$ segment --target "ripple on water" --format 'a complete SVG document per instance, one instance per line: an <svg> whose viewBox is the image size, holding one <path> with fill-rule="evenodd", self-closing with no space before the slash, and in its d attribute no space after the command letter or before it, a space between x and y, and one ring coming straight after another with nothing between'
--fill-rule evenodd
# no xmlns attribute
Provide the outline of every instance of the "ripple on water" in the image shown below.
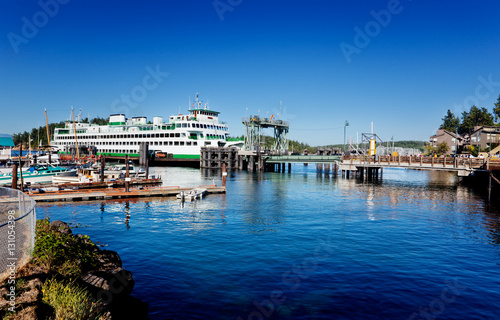
<svg viewBox="0 0 500 320"><path fill-rule="evenodd" d="M226 319L247 318L267 310L273 319L406 319L423 308L443 306L442 312L431 315L439 319L494 319L498 312L500 220L498 212L470 190L456 183L456 179L450 174L403 170L385 170L382 181L371 183L316 173L314 166L293 165L291 174L268 173L252 174L245 172L229 173L227 195L210 195L199 201L183 204L173 199L145 199L129 201L90 202L58 206L39 206L37 215L90 226L77 230L119 252L125 267L133 272L136 283L134 295L148 302L152 319ZM151 168L151 173L163 176L165 185L183 185L220 184L220 177L194 169L172 168ZM455 300L441 301L443 290ZM268 303L275 296L272 312ZM454 282L460 287L450 291Z"/></svg>

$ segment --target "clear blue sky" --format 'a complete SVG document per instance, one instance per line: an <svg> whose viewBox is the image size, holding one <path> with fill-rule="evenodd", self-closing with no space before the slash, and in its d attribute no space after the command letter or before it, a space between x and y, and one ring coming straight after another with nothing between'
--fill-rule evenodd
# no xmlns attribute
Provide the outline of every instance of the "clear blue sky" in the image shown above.
<svg viewBox="0 0 500 320"><path fill-rule="evenodd" d="M72 106L85 115L107 117L112 113L125 112L127 116L168 116L187 109L189 97L200 91L201 100L208 100L212 109L221 112L221 119L229 124L232 135L244 134L241 119L246 114L277 115L283 102L283 119L290 122L290 138L314 145L342 143L345 119L349 121L348 138L370 131L370 122L374 122L375 131L383 140L426 140L434 133L449 108L458 115L475 103L490 110L500 93L500 28L498 22L500 2L480 0L472 2L416 0L367 1L343 0L336 1L250 0L115 1L43 0L45 11L37 1L0 1L0 133L17 133L45 123L44 108L48 111L49 123L69 119ZM124 103L127 94L131 100Z"/></svg>

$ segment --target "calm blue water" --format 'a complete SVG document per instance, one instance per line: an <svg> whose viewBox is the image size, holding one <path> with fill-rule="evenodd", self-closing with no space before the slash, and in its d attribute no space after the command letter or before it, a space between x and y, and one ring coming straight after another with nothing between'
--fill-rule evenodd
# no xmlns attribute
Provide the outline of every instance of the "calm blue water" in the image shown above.
<svg viewBox="0 0 500 320"><path fill-rule="evenodd" d="M365 183L316 173L315 166L294 165L291 173L229 173L227 195L210 195L200 201L182 205L174 199L159 199L81 203L59 206L38 206L38 218L48 217L87 226L74 231L87 234L95 241L107 244L107 249L118 251L126 269L132 271L136 282L134 295L150 304L151 319L354 319L497 319L500 308L500 214L486 205L482 198L456 183L456 178L449 174L420 171L385 170L383 179L377 183ZM153 168L152 172L163 176L166 185L192 185L221 183L218 177L213 178L197 169Z"/></svg>

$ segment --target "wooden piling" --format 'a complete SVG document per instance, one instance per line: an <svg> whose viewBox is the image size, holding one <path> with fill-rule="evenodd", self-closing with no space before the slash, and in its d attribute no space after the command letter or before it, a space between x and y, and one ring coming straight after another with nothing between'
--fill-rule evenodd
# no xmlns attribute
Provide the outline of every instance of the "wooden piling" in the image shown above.
<svg viewBox="0 0 500 320"><path fill-rule="evenodd" d="M12 173L12 189L17 189L17 172L18 166L17 164L13 164Z"/></svg>
<svg viewBox="0 0 500 320"><path fill-rule="evenodd" d="M19 162L20 180L20 188L21 192L24 192L23 180L22 169L22 144L21 142L20 147Z"/></svg>
<svg viewBox="0 0 500 320"><path fill-rule="evenodd" d="M126 165L125 182L125 192L129 192L130 190L129 191L130 184L129 179L129 157L127 153L125 157Z"/></svg>
<svg viewBox="0 0 500 320"><path fill-rule="evenodd" d="M100 180L101 183L104 182L105 174L104 176L105 166L105 156L103 155L101 155L101 161L100 166L101 164Z"/></svg>
<svg viewBox="0 0 500 320"><path fill-rule="evenodd" d="M147 156L145 165L146 167L146 179L149 179L149 157L148 158Z"/></svg>

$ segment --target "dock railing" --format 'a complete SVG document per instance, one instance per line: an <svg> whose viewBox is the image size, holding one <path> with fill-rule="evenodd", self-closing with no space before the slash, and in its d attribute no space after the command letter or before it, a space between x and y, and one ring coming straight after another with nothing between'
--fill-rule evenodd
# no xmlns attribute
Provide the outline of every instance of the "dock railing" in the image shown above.
<svg viewBox="0 0 500 320"><path fill-rule="evenodd" d="M378 156L352 155L345 155L341 158L343 164L375 165L399 167L445 168L462 169L486 169L491 160L486 158L473 158L451 157L409 156L394 156L390 155Z"/></svg>
<svg viewBox="0 0 500 320"><path fill-rule="evenodd" d="M15 276L15 272L27 263L30 259L33 251L35 239L36 215L35 207L37 202L22 192L18 190L0 187L0 281Z"/></svg>

